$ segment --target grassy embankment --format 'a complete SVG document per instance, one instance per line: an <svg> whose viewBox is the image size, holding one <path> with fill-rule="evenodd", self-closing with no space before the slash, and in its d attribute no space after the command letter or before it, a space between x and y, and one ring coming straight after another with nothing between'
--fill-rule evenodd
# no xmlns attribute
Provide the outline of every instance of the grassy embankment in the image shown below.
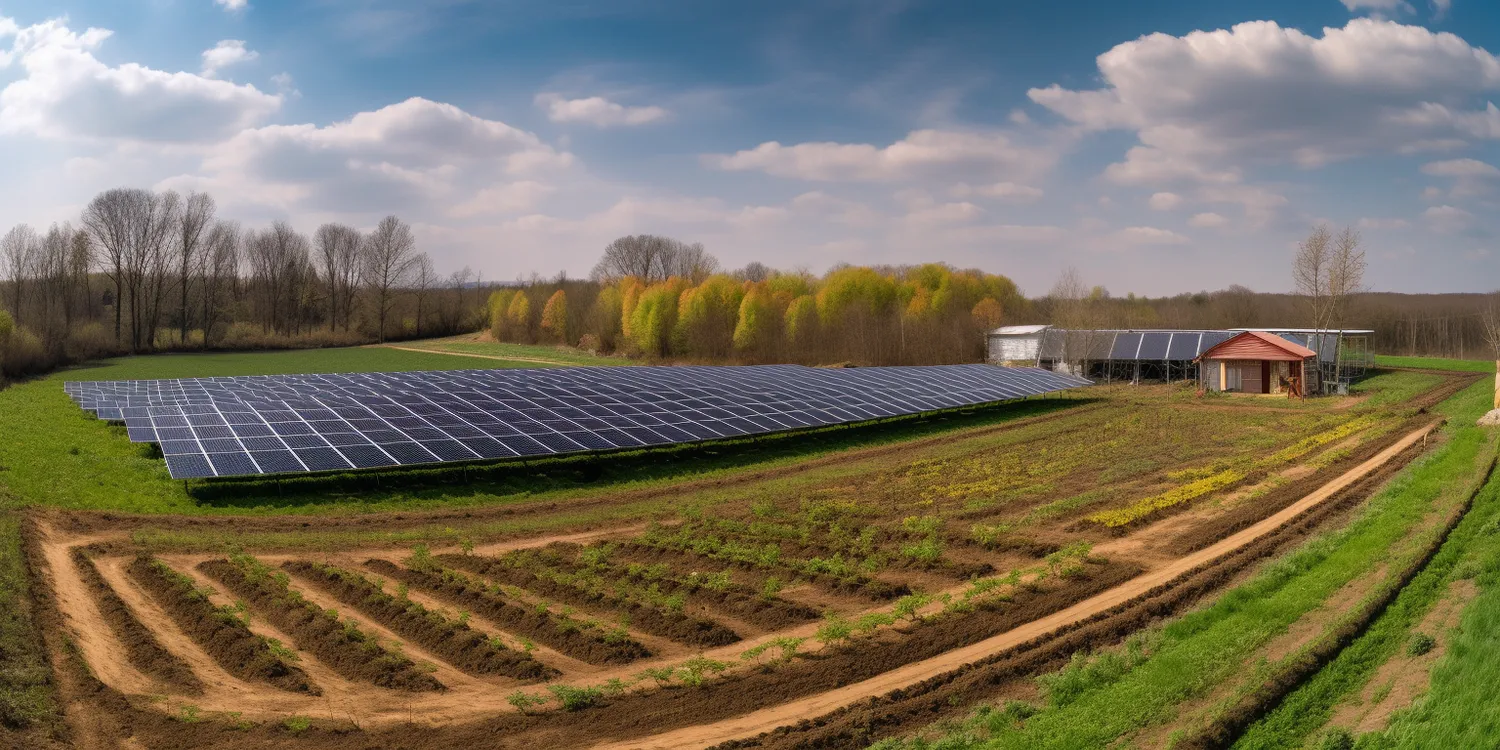
<svg viewBox="0 0 1500 750"><path fill-rule="evenodd" d="M1277 672L1300 651L1270 660L1263 649L1351 582L1373 570L1393 576L1421 553L1440 528L1446 512L1462 504L1496 453L1497 435L1474 426L1474 420L1489 407L1490 384L1478 383L1441 405L1438 410L1449 418L1441 446L1409 468L1370 501L1347 526L1320 536L1275 562L1210 605L1135 639L1128 647L1078 659L1072 666L1041 679L1045 699L1039 707L1018 705L983 711L944 730L939 739L920 738L883 742L882 748L1074 748L1111 746L1141 740L1150 744L1171 738L1174 726L1191 730L1211 722L1247 692ZM1339 626L1337 617L1319 627L1321 631ZM1493 497L1493 487L1481 499Z"/></svg>

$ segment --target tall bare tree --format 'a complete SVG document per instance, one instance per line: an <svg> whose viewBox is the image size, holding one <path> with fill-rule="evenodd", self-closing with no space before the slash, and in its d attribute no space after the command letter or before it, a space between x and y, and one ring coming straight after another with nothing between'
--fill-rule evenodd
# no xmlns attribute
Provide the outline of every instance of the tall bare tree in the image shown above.
<svg viewBox="0 0 1500 750"><path fill-rule="evenodd" d="M113 309L115 338L117 343L123 342L122 319L129 261L133 257L138 235L137 225L146 221L142 215L150 212L151 194L144 189L116 188L103 192L92 199L83 213L82 221L102 252L103 270L114 287Z"/></svg>
<svg viewBox="0 0 1500 750"><path fill-rule="evenodd" d="M133 344L136 350L143 348L154 348L169 295L176 281L173 271L173 248L178 228L182 220L184 206L180 195L173 190L154 196L154 203L149 222L144 226L140 245L142 273L139 280L142 286L139 307L133 310Z"/></svg>
<svg viewBox="0 0 1500 750"><path fill-rule="evenodd" d="M363 280L370 293L370 303L375 307L378 341L384 342L387 330L387 323L400 289L408 284L417 261L415 240L410 227L395 216L386 216L367 237L365 242Z"/></svg>
<svg viewBox="0 0 1500 750"><path fill-rule="evenodd" d="M11 299L12 317L16 325L20 325L22 321L22 306L32 277L36 275L36 268L41 251L41 240L36 231L26 224L20 224L8 231L0 241L0 270L11 283Z"/></svg>
<svg viewBox="0 0 1500 750"><path fill-rule="evenodd" d="M273 223L270 228L251 234L245 248L259 297L258 303L263 332L293 333L300 324L300 318L306 299L306 285L311 279L310 244L305 236L299 233L288 223L280 221Z"/></svg>
<svg viewBox="0 0 1500 750"><path fill-rule="evenodd" d="M412 278L416 300L416 333L419 338L422 334L424 328L423 324L424 310L429 294L439 281L430 257L425 253L418 253L412 272Z"/></svg>
<svg viewBox="0 0 1500 750"><path fill-rule="evenodd" d="M358 230L346 225L330 223L319 227L315 234L315 245L326 288L329 313L329 330L334 331L341 320L344 330L348 330L360 272L360 257L362 237Z"/></svg>
<svg viewBox="0 0 1500 750"><path fill-rule="evenodd" d="M1331 327L1333 311L1329 286L1329 274L1333 264L1333 244L1331 232L1326 225L1317 225L1300 244L1293 263L1293 277L1297 293L1303 297L1306 303L1312 328L1322 332Z"/></svg>
<svg viewBox="0 0 1500 750"><path fill-rule="evenodd" d="M690 245L675 239L653 235L633 235L616 239L607 246L603 256L592 272L593 279L603 281L615 281L625 277L637 277L649 284L674 276L685 278L696 284L719 269L718 260L706 251L701 242Z"/></svg>
<svg viewBox="0 0 1500 750"><path fill-rule="evenodd" d="M1337 328L1337 344L1334 366L1336 383L1342 378L1344 331L1348 325L1348 312L1353 296L1365 291L1364 276L1367 266L1366 256L1362 246L1360 233L1351 227L1345 227L1335 236L1329 264L1327 287L1330 300L1332 325Z"/></svg>
<svg viewBox="0 0 1500 750"><path fill-rule="evenodd" d="M72 235L68 258L68 268L69 284L64 306L65 316L64 320L65 328L71 329L75 318L87 318L92 316L92 296L90 292L90 273L94 263L94 245L90 234L83 230L75 230Z"/></svg>
<svg viewBox="0 0 1500 750"><path fill-rule="evenodd" d="M200 298L202 302L203 348L209 348L215 326L222 316L226 295L239 278L242 232L236 223L225 220L219 220L214 222L207 235L199 261L200 268L198 275L201 280Z"/></svg>
<svg viewBox="0 0 1500 750"><path fill-rule="evenodd" d="M190 324L189 305L190 287L193 276L202 266L199 256L216 209L215 201L209 194L193 192L186 197L177 226L175 249L180 297L179 318L179 341L186 345Z"/></svg>

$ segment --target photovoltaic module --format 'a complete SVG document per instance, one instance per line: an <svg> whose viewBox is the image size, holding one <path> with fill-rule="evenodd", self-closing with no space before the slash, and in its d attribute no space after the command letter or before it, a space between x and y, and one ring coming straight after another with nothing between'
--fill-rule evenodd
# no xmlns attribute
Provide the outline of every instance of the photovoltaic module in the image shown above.
<svg viewBox="0 0 1500 750"><path fill-rule="evenodd" d="M66 382L65 391L79 406L104 420L124 423L131 442L159 443L171 476L179 479L303 473L526 457L675 444L795 430L980 405L1089 385L1086 380L1041 369L967 365L822 369L791 365L695 366L592 367L224 377L162 380Z"/></svg>

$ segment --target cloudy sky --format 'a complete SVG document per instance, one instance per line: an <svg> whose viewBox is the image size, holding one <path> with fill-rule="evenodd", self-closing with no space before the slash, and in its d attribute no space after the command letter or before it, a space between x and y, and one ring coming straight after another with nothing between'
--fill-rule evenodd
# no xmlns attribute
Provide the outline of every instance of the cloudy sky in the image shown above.
<svg viewBox="0 0 1500 750"><path fill-rule="evenodd" d="M587 273L607 241L623 233L652 232L704 243L731 268L753 260L819 272L836 263L907 263L939 260L1013 276L1029 294L1043 293L1068 264L1117 293L1166 294L1244 284L1263 291L1286 290L1295 240L1317 221L1358 226L1370 254L1372 287L1402 291L1486 291L1499 286L1500 57L1500 5L1489 0L1062 0L1046 3L891 0L765 0L755 3L631 0L0 0L0 228L73 219L93 193L119 185L211 191L223 214L252 226L283 218L308 231L330 219L368 227L390 212L409 220L443 272L468 265L490 278Z"/></svg>

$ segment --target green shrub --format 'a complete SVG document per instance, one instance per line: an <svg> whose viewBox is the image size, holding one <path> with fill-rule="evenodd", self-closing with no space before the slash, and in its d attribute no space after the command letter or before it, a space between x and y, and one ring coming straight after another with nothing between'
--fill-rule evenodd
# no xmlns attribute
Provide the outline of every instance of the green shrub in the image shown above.
<svg viewBox="0 0 1500 750"><path fill-rule="evenodd" d="M1437 644L1436 639L1425 633L1418 632L1413 634L1408 644L1406 651L1409 657L1417 657L1428 653L1434 649Z"/></svg>
<svg viewBox="0 0 1500 750"><path fill-rule="evenodd" d="M567 711L578 711L596 705L603 696L603 690L598 687L577 687L566 685L551 685L546 689L553 694L560 703L563 709Z"/></svg>
<svg viewBox="0 0 1500 750"><path fill-rule="evenodd" d="M544 694L533 694L519 690L509 694L506 698L507 702L518 710L521 714L527 714L531 708L545 704L552 699Z"/></svg>

